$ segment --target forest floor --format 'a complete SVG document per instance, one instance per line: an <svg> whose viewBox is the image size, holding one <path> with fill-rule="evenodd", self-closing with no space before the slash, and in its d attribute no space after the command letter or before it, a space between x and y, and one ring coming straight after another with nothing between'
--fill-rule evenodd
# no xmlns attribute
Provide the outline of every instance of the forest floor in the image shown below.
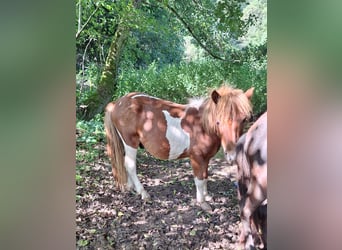
<svg viewBox="0 0 342 250"><path fill-rule="evenodd" d="M236 249L239 231L239 211L235 181L236 166L229 166L223 159L222 154L218 153L210 162L209 171L208 192L213 198L209 203L212 208L211 212L206 212L195 203L196 189L189 160L163 161L153 158L142 150L138 151L137 162L138 166L137 170L139 179L151 197L151 201L145 202L134 192L121 192L115 187L109 161L104 152L104 144L97 145L99 154L96 160L91 162L77 160L78 172L76 191L76 249L207 249ZM86 152L78 151L79 155Z"/></svg>

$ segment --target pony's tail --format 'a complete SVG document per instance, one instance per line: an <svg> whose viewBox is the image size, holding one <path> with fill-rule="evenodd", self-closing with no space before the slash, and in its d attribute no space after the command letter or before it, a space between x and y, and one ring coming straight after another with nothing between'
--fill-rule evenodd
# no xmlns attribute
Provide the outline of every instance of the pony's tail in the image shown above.
<svg viewBox="0 0 342 250"><path fill-rule="evenodd" d="M118 132L111 119L111 116L114 109L115 104L112 102L107 105L105 113L104 123L107 141L107 153L111 161L113 174L116 186L122 190L124 190L125 186L127 182L127 174L124 162L125 149L121 138Z"/></svg>

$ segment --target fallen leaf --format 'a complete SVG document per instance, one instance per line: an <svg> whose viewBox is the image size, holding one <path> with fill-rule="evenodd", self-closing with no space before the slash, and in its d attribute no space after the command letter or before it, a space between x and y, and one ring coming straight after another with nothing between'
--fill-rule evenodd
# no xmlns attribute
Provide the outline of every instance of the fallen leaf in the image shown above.
<svg viewBox="0 0 342 250"><path fill-rule="evenodd" d="M190 231L190 235L193 236L195 236L197 231L194 229Z"/></svg>
<svg viewBox="0 0 342 250"><path fill-rule="evenodd" d="M81 239L77 241L77 245L81 246L85 246L88 245L89 241L88 243L88 240L85 240Z"/></svg>

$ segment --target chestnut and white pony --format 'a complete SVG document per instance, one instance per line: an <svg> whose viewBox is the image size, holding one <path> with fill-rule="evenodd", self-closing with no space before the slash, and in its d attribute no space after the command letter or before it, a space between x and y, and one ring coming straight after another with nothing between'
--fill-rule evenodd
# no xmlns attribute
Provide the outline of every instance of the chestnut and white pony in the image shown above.
<svg viewBox="0 0 342 250"><path fill-rule="evenodd" d="M241 136L236 145L236 159L238 172L237 176L238 186L238 196L240 203L241 228L240 239L240 244L242 249L255 249L255 245L254 242L257 242L261 248L267 249L267 111L252 125L246 133Z"/></svg>
<svg viewBox="0 0 342 250"><path fill-rule="evenodd" d="M250 101L254 88L250 88L246 92L223 85L219 89L211 91L211 96L193 105L183 105L164 100L141 93L130 93L107 105L105 113L105 127L107 139L107 150L111 161L114 178L118 187L130 189L134 188L144 199L148 199L149 195L145 190L137 177L136 168L136 160L137 150L140 144L154 157L165 160L179 159L189 157L193 171L196 188L196 194L197 202L205 209L211 209L205 201L207 196L208 165L210 158L214 156L222 146L228 162L233 162L235 158L235 145L242 131L244 120L250 117L252 109Z"/></svg>

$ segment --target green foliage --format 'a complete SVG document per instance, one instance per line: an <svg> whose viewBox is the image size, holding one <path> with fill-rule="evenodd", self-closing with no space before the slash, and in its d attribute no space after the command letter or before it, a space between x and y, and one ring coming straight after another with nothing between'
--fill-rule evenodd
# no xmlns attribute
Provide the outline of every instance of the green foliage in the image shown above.
<svg viewBox="0 0 342 250"><path fill-rule="evenodd" d="M243 46L258 46L266 44L267 38L267 0L250 0L248 5L243 9L243 14L241 18L245 23L246 25L245 31L246 30L245 34L239 38L239 40Z"/></svg>
<svg viewBox="0 0 342 250"><path fill-rule="evenodd" d="M129 26L131 31L123 52L119 67L118 89L112 98L115 99L131 91L139 91L181 103L186 103L188 98L198 96L206 96L209 89L219 86L223 80L234 86L245 90L251 86L255 86L255 96L253 97L254 111L257 114L267 109L266 96L266 66L267 58L266 40L267 6L265 0L227 0L213 1L209 0L199 1L176 0L160 1L154 0L144 1L122 0L115 1L101 0L76 0L76 30L87 21L89 17L93 15L88 24L76 40L77 67L76 104L79 109L92 95L96 91L101 74L103 64L107 56L109 46L119 23L124 21ZM77 124L79 129L91 130L88 134L82 133L81 137L91 143L100 138L93 134L97 119L88 124ZM226 60L215 60L208 54L208 50L219 57ZM82 6L79 14L79 6Z"/></svg>
<svg viewBox="0 0 342 250"><path fill-rule="evenodd" d="M76 76L76 103L77 107L78 107L83 104L83 103L88 97L92 95L92 94L97 88L97 84L101 76L101 72L98 66L94 63L90 63L83 72L83 70L81 70Z"/></svg>
<svg viewBox="0 0 342 250"><path fill-rule="evenodd" d="M163 9L149 8L145 7L146 15L144 21L144 25L137 28L132 29L131 35L127 42L123 55L122 65L129 65L135 68L145 68L153 62L155 61L160 65L166 65L172 63L178 63L182 60L183 50L182 37L180 34L180 25L175 23L174 20L170 19L170 14Z"/></svg>
<svg viewBox="0 0 342 250"><path fill-rule="evenodd" d="M90 164L96 161L101 157L103 157L103 149L99 148L100 142L104 142L105 133L104 131L103 118L98 114L95 118L89 121L85 121L81 120L77 121L76 126L76 173L75 180L78 186L83 184L84 178L91 169ZM78 244L86 244L86 242L82 241ZM80 199L80 197L76 197L76 199Z"/></svg>
<svg viewBox="0 0 342 250"><path fill-rule="evenodd" d="M209 90L221 85L224 80L232 86L246 90L252 86L255 86L255 95L253 99L254 111L257 114L266 110L266 61L262 62L255 61L245 62L241 64L233 64L226 62L222 62L214 60L203 60L189 63L181 63L177 65L171 65L158 69L156 63L152 63L146 70L123 70L119 77L119 84L118 91L113 98L113 100L130 92L136 91L143 92L179 103L186 103L188 98L199 96L206 96Z"/></svg>
<svg viewBox="0 0 342 250"><path fill-rule="evenodd" d="M103 139L104 133L103 121L101 116L100 114L90 121L85 121L81 120L76 122L76 128L80 134L76 141L78 143L86 143L91 145L89 146L91 146L101 139Z"/></svg>
<svg viewBox="0 0 342 250"><path fill-rule="evenodd" d="M192 61L188 63L183 62L178 64L172 64L159 68L156 62L151 63L146 69L134 69L129 67L120 69L118 90L113 97L114 100L130 92L136 91L143 92L179 103L187 103L189 97L204 96L208 95L208 90L219 86L223 80L235 87L246 90L252 86L255 86L255 93L252 101L254 113L258 114L267 110L267 90L266 86L267 70L267 63L266 58L259 60L250 56L250 60L239 63L223 62L215 60L202 60ZM86 140L91 143L96 141L99 137L98 131L101 131L102 121L99 121L99 117L91 122L79 121L76 127L84 131L89 130L89 132L82 135L78 140ZM96 85L91 83L95 80L97 75L95 70L89 72L89 82L81 88L77 88L77 103L79 104L90 95L92 91L96 91Z"/></svg>
<svg viewBox="0 0 342 250"><path fill-rule="evenodd" d="M123 64L130 64L137 68L146 66L155 60L162 64L177 62L181 61L182 51L182 37L180 36L181 26L176 20L171 18L169 13L164 9L143 2L139 8L134 7L133 0L105 1L79 0L76 3L76 30L79 30L79 21L83 26L92 13L95 13L88 24L76 40L76 62L77 72L82 70L92 63L96 63L99 69L101 69L106 59L110 44L119 23L125 23L132 31L128 40L123 56ZM81 20L78 19L79 15L79 6L81 6Z"/></svg>
<svg viewBox="0 0 342 250"><path fill-rule="evenodd" d="M77 245L80 247L84 247L88 245L89 243L89 241L87 240L81 239L77 241Z"/></svg>
<svg viewBox="0 0 342 250"><path fill-rule="evenodd" d="M100 114L93 119L89 121L85 121L81 120L77 121L76 126L77 135L76 142L77 147L76 154L76 160L80 162L92 162L98 157L100 153L100 148L96 147L99 142L104 141L105 134L104 130L103 119Z"/></svg>
<svg viewBox="0 0 342 250"><path fill-rule="evenodd" d="M105 62L106 56L106 52L110 45L111 37L113 37L119 17L118 6L108 1L104 1L80 0L76 0L76 31L86 23L89 17L93 14L88 23L80 34L76 41L76 69L78 71L85 67L90 63L95 63L101 65Z"/></svg>
<svg viewBox="0 0 342 250"><path fill-rule="evenodd" d="M219 1L203 0L205 1L169 0L165 5L177 18L183 25L185 29L185 35L190 35L195 38L195 44L201 46L206 52L207 56L218 58L225 58L226 53L231 49L231 35L235 32L228 24L221 25L218 21L225 15L220 15ZM235 21L242 23L239 18L239 16L230 16L230 19L234 19L233 23L236 24ZM241 13L238 7L233 4L236 8Z"/></svg>
<svg viewBox="0 0 342 250"><path fill-rule="evenodd" d="M242 11L241 10L242 4L246 2L245 0L219 0L221 1L217 1L217 6L215 10L215 16L218 18L219 22L218 29L224 32L230 31L231 35L235 38L239 37L243 32L243 26L244 24L241 19L242 15Z"/></svg>

